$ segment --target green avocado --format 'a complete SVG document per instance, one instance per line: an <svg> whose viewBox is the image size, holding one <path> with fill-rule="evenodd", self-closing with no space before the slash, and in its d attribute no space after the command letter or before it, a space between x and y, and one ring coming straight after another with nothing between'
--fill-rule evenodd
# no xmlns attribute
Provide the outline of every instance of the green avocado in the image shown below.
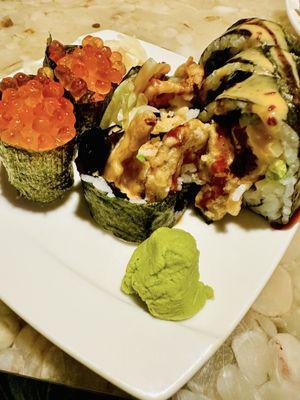
<svg viewBox="0 0 300 400"><path fill-rule="evenodd" d="M285 177L286 174L288 169L286 164L283 160L279 159L278 159L274 161L273 161L269 167L266 173L266 177L272 180L279 180Z"/></svg>
<svg viewBox="0 0 300 400"><path fill-rule="evenodd" d="M127 267L126 273L123 279L121 288L124 293L140 297L146 304L151 314L158 318L166 320L184 320L189 318L196 314L204 305L207 299L213 298L213 289L201 282L198 268L199 258L199 254L194 237L190 234L180 229L174 229L163 227L158 229L146 240L137 247L132 256Z"/></svg>

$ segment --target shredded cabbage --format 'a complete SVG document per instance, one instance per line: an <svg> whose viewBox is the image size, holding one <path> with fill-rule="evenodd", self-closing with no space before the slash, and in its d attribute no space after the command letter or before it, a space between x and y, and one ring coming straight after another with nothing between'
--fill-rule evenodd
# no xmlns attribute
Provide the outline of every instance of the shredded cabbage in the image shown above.
<svg viewBox="0 0 300 400"><path fill-rule="evenodd" d="M145 88L144 86L155 73L158 65L153 59L149 59L144 65L135 77L129 78L122 82L115 91L111 100L103 116L100 126L102 129L106 129L111 126L116 125L121 126L124 130L128 127L131 121L138 113L147 111L158 112L160 111L154 107L148 106L148 100L142 92Z"/></svg>
<svg viewBox="0 0 300 400"><path fill-rule="evenodd" d="M127 103L129 95L131 94L134 89L134 84L132 79L127 79L119 85L115 91L111 100L103 116L100 126L102 129L106 129L111 126L118 123L118 115L120 111L124 109L124 107Z"/></svg>
<svg viewBox="0 0 300 400"><path fill-rule="evenodd" d="M160 63L159 65L154 59L150 58L143 64L143 65L136 77L134 82L135 88L135 92L138 93L142 93L146 88L150 79L155 75L160 67Z"/></svg>
<svg viewBox="0 0 300 400"><path fill-rule="evenodd" d="M129 114L135 107L139 107L147 104L147 98L141 93L137 95L134 91L134 78L129 78L120 84L115 91L111 100L103 116L100 126L102 129L106 129L111 126L116 125L120 126L124 129L126 129L130 123Z"/></svg>

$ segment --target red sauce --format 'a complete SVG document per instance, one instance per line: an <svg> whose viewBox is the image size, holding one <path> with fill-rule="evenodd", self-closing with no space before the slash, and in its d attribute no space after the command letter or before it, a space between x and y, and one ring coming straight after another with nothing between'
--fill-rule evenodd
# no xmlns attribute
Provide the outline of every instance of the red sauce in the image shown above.
<svg viewBox="0 0 300 400"><path fill-rule="evenodd" d="M278 223L271 223L272 228L279 230L285 230L289 229L295 225L296 224L300 222L300 208L296 210L290 219L290 220L287 224L283 225Z"/></svg>
<svg viewBox="0 0 300 400"><path fill-rule="evenodd" d="M227 160L225 156L221 157L216 161L212 164L211 169L211 173L214 175L226 172L228 171L228 170Z"/></svg>
<svg viewBox="0 0 300 400"><path fill-rule="evenodd" d="M219 138L221 138L228 137L229 133L229 131L228 133L225 127L221 127L220 124L217 124L216 127L216 131L218 134Z"/></svg>
<svg viewBox="0 0 300 400"><path fill-rule="evenodd" d="M181 130L181 126L179 126L169 131L165 136L166 137L171 137L175 138L178 142L176 145L176 146L180 146L182 143L182 137Z"/></svg>
<svg viewBox="0 0 300 400"><path fill-rule="evenodd" d="M267 124L271 126L273 126L277 125L277 119L273 117L269 117L267 120Z"/></svg>
<svg viewBox="0 0 300 400"><path fill-rule="evenodd" d="M214 186L218 186L218 187L222 188L222 192L223 194L223 189L227 181L227 177L218 177L214 176L213 178L212 176L211 182Z"/></svg>
<svg viewBox="0 0 300 400"><path fill-rule="evenodd" d="M176 172L172 177L172 187L171 185L172 190L173 190L177 191L178 187L178 175Z"/></svg>
<svg viewBox="0 0 300 400"><path fill-rule="evenodd" d="M177 127L169 131L166 135L168 137L173 137L178 139L178 137L180 133L179 127Z"/></svg>
<svg viewBox="0 0 300 400"><path fill-rule="evenodd" d="M183 164L188 164L192 163L196 160L196 156L195 152L190 151L186 151L184 155Z"/></svg>
<svg viewBox="0 0 300 400"><path fill-rule="evenodd" d="M240 137L242 137L243 138L246 134L246 127L242 127L238 125L237 125L232 128L232 131L234 135L239 137L239 141L241 141Z"/></svg>
<svg viewBox="0 0 300 400"><path fill-rule="evenodd" d="M215 200L219 197L223 195L224 195L224 187L227 181L226 177L218 177L214 176L211 180L211 185L204 193L202 198L199 202L199 206L204 209L208 209L207 208L208 203Z"/></svg>

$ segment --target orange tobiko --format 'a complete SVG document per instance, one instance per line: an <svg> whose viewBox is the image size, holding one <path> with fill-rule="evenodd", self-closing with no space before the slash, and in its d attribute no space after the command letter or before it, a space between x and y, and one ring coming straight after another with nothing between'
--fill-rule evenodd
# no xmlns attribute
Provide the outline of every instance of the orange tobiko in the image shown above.
<svg viewBox="0 0 300 400"><path fill-rule="evenodd" d="M28 150L39 151L51 150L68 142L76 135L75 126L75 117L73 113L73 105L68 99L64 98L64 89L62 85L44 76L28 76L19 72L12 78L4 78L0 83L0 92L2 96L0 103L0 139L7 144L23 148Z"/></svg>
<svg viewBox="0 0 300 400"><path fill-rule="evenodd" d="M102 39L88 35L82 41L82 45L76 48L72 51L66 52L63 45L56 41L52 41L48 48L49 56L57 65L54 71L56 77L66 90L70 92L76 102L89 92L95 93L91 97L91 101L102 101L110 91L113 84L119 84L127 71L122 61L122 56L118 51L113 51L108 47L104 45Z"/></svg>

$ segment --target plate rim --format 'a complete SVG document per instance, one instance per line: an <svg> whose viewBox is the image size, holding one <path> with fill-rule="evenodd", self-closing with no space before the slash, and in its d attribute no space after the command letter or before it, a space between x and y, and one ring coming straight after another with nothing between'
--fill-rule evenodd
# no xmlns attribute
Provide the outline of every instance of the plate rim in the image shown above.
<svg viewBox="0 0 300 400"><path fill-rule="evenodd" d="M286 9L289 20L291 24L297 33L299 36L300 34L300 16L297 15L295 11L294 7L291 0L285 0ZM300 3L299 5L299 10L300 8Z"/></svg>
<svg viewBox="0 0 300 400"><path fill-rule="evenodd" d="M223 336L221 337L214 337L215 342L209 349L204 357L199 358L198 362L193 364L174 384L169 386L164 390L154 393L146 393L137 388L127 386L124 382L117 380L111 375L101 370L79 356L75 354L67 347L63 345L51 335L39 327L29 318L17 310L9 299L7 300L1 296L0 297L7 305L35 329L68 354L92 370L117 386L129 393L139 398L147 400L164 400L170 397L182 387L199 369L212 355L231 333L232 329ZM255 298L257 297L271 276L287 248L288 245L283 247L276 257L276 262L270 273L266 275L265 279L260 281L260 284L254 294ZM235 321L233 328L235 328L251 306L253 302L251 299L244 307L241 311L239 319ZM112 34L116 35L122 32L113 31L113 30L100 30L91 34L95 35ZM139 41L142 43L153 46L161 50L167 51L172 54L178 57L179 55L183 60L185 57L153 44L143 41ZM297 224L290 230L288 243L290 243L298 228Z"/></svg>

